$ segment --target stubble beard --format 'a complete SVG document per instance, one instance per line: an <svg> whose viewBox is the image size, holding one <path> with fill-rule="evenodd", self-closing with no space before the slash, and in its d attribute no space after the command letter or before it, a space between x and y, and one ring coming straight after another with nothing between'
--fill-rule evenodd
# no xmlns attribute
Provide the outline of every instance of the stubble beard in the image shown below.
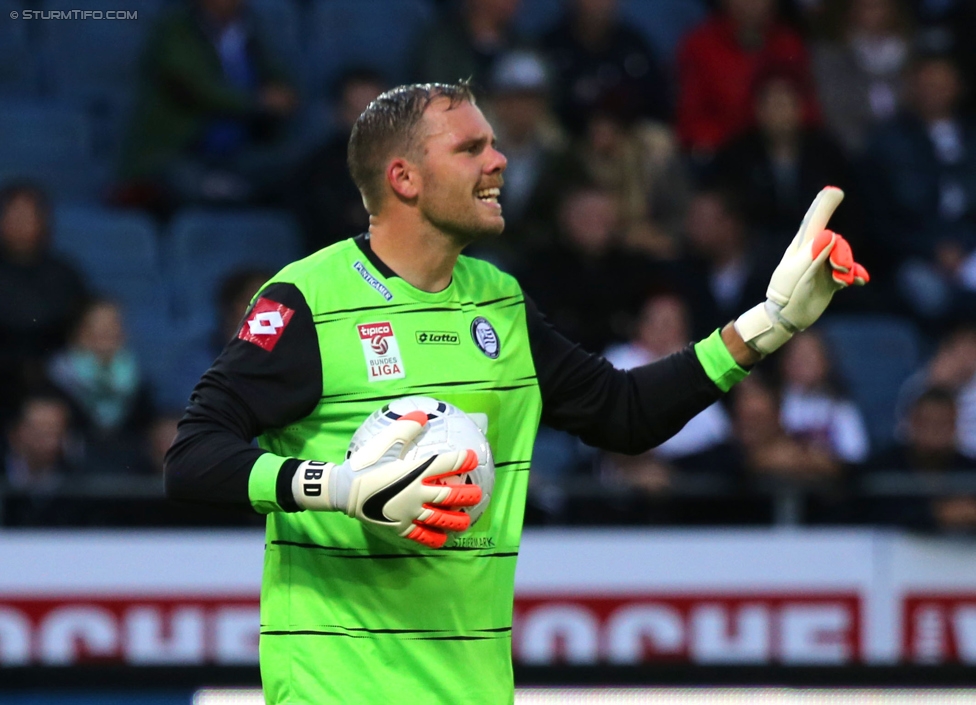
<svg viewBox="0 0 976 705"><path fill-rule="evenodd" d="M504 220L499 226L492 226L482 223L463 223L455 221L439 222L430 221L457 246L462 249L475 243L500 236L504 229Z"/></svg>
<svg viewBox="0 0 976 705"><path fill-rule="evenodd" d="M459 212L452 208L446 207L433 212L429 210L425 214L428 221L460 249L464 248L475 243L500 236L504 230L504 218L499 216L499 222L488 222L478 217L476 213ZM439 197L433 200L437 203L449 203L449 198Z"/></svg>

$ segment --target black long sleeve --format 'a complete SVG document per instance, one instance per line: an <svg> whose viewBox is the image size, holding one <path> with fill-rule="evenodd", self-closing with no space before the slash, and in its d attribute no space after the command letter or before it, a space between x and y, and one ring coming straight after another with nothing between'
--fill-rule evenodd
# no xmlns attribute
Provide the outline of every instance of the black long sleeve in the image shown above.
<svg viewBox="0 0 976 705"><path fill-rule="evenodd" d="M555 428L573 433L590 445L617 452L637 454L661 443L676 433L692 418L720 398L723 394L707 375L691 346L656 362L627 371L617 370L605 359L587 352L558 333L527 296L526 309L529 338L543 401L542 421Z"/></svg>
<svg viewBox="0 0 976 705"><path fill-rule="evenodd" d="M282 427L306 416L313 411L321 395L322 383L320 352L311 312L301 292L293 284L275 283L266 288L245 317L240 334L229 342L213 365L203 376L191 395L189 407L178 425L177 438L165 458L166 495L176 499L249 506L248 479L253 464L264 451L252 445L252 440L267 428ZM289 487L279 486L278 501L282 508L298 511ZM248 336L251 327L256 327L260 335Z"/></svg>
<svg viewBox="0 0 976 705"><path fill-rule="evenodd" d="M229 343L195 388L175 442L166 457L166 486L169 497L185 500L250 506L247 483L254 463L264 452L250 443L267 428L280 428L312 414L323 390L321 355L312 315L302 293L294 285L279 283L267 287L245 319L239 335ZM543 420L551 426L572 432L589 444L618 452L639 453L668 439L691 418L722 396L690 348L650 365L627 371L615 370L605 359L588 353L556 332L529 299L525 300L530 345L543 400ZM289 482L300 460L287 460L278 477L277 504L287 511L298 511ZM278 311L281 325L258 314ZM247 336L249 329L256 326L264 331L259 337Z"/></svg>

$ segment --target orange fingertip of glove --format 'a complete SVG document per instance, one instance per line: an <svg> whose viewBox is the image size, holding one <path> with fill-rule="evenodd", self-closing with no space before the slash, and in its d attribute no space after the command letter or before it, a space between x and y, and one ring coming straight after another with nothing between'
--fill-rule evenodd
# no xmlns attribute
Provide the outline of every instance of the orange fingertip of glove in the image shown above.
<svg viewBox="0 0 976 705"><path fill-rule="evenodd" d="M465 531L470 527L471 519L470 515L460 511L447 510L439 508L429 504L425 504L424 507L432 512L430 516L419 523L426 527L432 527L449 531Z"/></svg>
<svg viewBox="0 0 976 705"><path fill-rule="evenodd" d="M847 286L854 285L864 285L870 281L870 276L863 266L855 262L850 245L842 236L837 235L833 249L829 257L830 266L833 270L832 275L834 280Z"/></svg>
<svg viewBox="0 0 976 705"><path fill-rule="evenodd" d="M478 467L478 457L476 452L470 448L465 451L465 458L460 467L454 470L425 478L422 483L429 485L438 485L443 483L439 482L444 478L460 475L472 471Z"/></svg>
<svg viewBox="0 0 976 705"><path fill-rule="evenodd" d="M812 258L816 259L826 247L830 245L835 236L835 233L829 230L823 230L814 239L812 247Z"/></svg>
<svg viewBox="0 0 976 705"><path fill-rule="evenodd" d="M853 254L849 244L843 236L837 236L834 247L829 257L831 265L834 269L845 273L853 269L854 261Z"/></svg>
<svg viewBox="0 0 976 705"><path fill-rule="evenodd" d="M468 507L477 505L481 501L482 495L482 491L479 485L470 484L472 485L453 485L447 497L439 504L443 506L462 507Z"/></svg>
<svg viewBox="0 0 976 705"><path fill-rule="evenodd" d="M397 420L411 420L421 425L421 427L425 426L428 422L428 417L426 413L419 410L414 410L403 415Z"/></svg>
<svg viewBox="0 0 976 705"><path fill-rule="evenodd" d="M427 528L419 524L415 524L414 529L405 538L414 541L430 548L440 548L447 542L447 535L442 532Z"/></svg>

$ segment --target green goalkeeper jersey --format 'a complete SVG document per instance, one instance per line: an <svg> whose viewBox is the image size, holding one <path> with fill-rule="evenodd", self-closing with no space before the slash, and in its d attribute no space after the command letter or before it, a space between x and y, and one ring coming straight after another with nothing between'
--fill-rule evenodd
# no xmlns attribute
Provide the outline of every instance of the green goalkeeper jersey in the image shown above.
<svg viewBox="0 0 976 705"><path fill-rule="evenodd" d="M327 248L280 271L255 298L239 332L197 385L166 463L167 490L170 496L198 501L246 503L268 516L261 608L260 661L267 703L349 703L500 704L514 701L511 650L514 579L533 442L540 419L597 447L636 454L668 438L743 376L717 335L656 363L624 372L566 340L547 323L514 279L484 261L460 257L449 286L438 294L420 291L398 277L372 253L366 235ZM431 396L488 416L488 437L496 462L496 479L489 507L473 527L438 551L375 535L344 514L300 511L291 493L291 480L301 459L341 462L353 433L371 412L393 399L414 395Z"/></svg>
<svg viewBox="0 0 976 705"><path fill-rule="evenodd" d="M356 520L335 512L270 513L262 594L261 661L267 702L344 702L505 703L512 700L511 639L514 577L532 446L541 411L541 401L527 335L523 294L515 280L484 262L461 256L449 287L431 295L396 277L385 279L353 241L345 241L286 268L271 281L295 284L311 310L321 356L323 387L315 410L287 427L267 430L258 441L275 456L339 461L345 456L350 437L371 412L391 400L410 395L426 395L447 401L466 411L488 415L488 437L496 462L496 483L489 507L474 527L439 551L377 538Z"/></svg>

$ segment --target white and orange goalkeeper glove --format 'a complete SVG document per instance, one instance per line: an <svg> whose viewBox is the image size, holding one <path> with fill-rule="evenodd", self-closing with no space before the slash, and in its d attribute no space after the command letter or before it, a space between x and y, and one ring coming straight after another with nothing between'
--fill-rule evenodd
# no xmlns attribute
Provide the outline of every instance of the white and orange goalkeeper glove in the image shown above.
<svg viewBox="0 0 976 705"><path fill-rule="evenodd" d="M292 492L299 506L307 510L340 511L361 521L391 530L402 537L432 548L440 548L447 540L446 531L464 531L470 526L470 516L455 508L475 506L481 499L481 487L471 484L446 484L447 479L469 472L478 466L478 457L474 450L446 452L408 461L403 456L410 443L420 434L428 419L423 411L415 411L403 415L366 443L341 464L305 460L297 470L292 481Z"/></svg>
<svg viewBox="0 0 976 705"><path fill-rule="evenodd" d="M843 191L835 187L826 187L818 195L808 210L796 235L773 273L767 292L767 300L744 313L734 323L735 330L751 348L766 356L783 345L797 332L805 330L822 315L835 292L850 285L864 285L871 279L865 268L854 261L850 245L843 237L825 228L829 219L844 197Z"/></svg>

